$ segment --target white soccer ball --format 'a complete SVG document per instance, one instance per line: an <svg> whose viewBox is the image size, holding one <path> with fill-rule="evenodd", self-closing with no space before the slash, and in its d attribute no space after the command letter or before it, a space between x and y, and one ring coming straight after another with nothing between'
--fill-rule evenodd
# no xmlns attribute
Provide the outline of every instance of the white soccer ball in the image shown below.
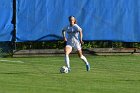
<svg viewBox="0 0 140 93"><path fill-rule="evenodd" d="M60 69L60 73L68 73L68 68L66 66L62 66Z"/></svg>

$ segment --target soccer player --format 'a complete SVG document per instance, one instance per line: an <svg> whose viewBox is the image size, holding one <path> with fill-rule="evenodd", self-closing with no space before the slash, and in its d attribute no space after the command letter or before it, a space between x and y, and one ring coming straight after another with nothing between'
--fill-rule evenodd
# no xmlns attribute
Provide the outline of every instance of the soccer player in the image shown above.
<svg viewBox="0 0 140 93"><path fill-rule="evenodd" d="M85 56L83 56L82 51L81 44L85 43L82 41L83 34L82 33L82 29L76 24L76 20L74 16L69 16L68 20L69 18L69 23L70 23L69 25L63 28L62 32L63 38L66 43L65 50L64 48L65 54L65 61L67 68L68 66L69 73L71 69L70 68L70 64L69 55L71 52L73 47L76 51L77 49L78 56L82 59L86 66L86 70L88 71L90 70L90 66L88 61L87 60ZM68 36L66 39L66 32ZM80 33L80 37L79 39L79 35Z"/></svg>

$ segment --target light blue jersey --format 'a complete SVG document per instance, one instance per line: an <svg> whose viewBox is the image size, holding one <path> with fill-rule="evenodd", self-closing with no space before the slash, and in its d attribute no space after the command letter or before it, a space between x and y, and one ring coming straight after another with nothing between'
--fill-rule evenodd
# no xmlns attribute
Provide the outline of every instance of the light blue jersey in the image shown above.
<svg viewBox="0 0 140 93"><path fill-rule="evenodd" d="M68 34L67 41L67 46L72 47L77 50L80 50L81 49L81 45L79 41L79 32L83 30L76 24L75 24L72 26L69 25L67 26L62 30L64 31Z"/></svg>
<svg viewBox="0 0 140 93"><path fill-rule="evenodd" d="M75 24L72 26L69 25L67 26L62 30L66 30L64 31L68 34L68 38L67 39L69 43L69 41L72 42L79 41L78 35L79 37L79 31L83 30L76 24Z"/></svg>

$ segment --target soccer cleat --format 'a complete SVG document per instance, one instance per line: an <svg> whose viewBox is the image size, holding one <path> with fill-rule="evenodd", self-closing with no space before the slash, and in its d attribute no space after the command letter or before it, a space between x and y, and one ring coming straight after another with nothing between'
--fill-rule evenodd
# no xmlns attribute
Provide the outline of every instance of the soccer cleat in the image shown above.
<svg viewBox="0 0 140 93"><path fill-rule="evenodd" d="M88 65L90 64L86 65L86 70L89 71L90 69L90 65Z"/></svg>
<svg viewBox="0 0 140 93"><path fill-rule="evenodd" d="M68 69L68 72L71 72L70 66Z"/></svg>

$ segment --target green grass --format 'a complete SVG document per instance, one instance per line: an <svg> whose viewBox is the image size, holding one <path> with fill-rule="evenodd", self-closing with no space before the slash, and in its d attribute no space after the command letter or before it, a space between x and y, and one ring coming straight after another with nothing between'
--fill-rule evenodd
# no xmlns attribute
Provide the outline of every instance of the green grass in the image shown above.
<svg viewBox="0 0 140 93"><path fill-rule="evenodd" d="M59 68L64 65L64 62L63 58L65 57L48 57L28 58L0 58L0 93L139 93L140 89L140 56L86 56L89 61L91 65L91 71L87 72L84 63L76 56L70 56L71 64L71 69L72 69L71 73L65 74L60 74L59 72Z"/></svg>

